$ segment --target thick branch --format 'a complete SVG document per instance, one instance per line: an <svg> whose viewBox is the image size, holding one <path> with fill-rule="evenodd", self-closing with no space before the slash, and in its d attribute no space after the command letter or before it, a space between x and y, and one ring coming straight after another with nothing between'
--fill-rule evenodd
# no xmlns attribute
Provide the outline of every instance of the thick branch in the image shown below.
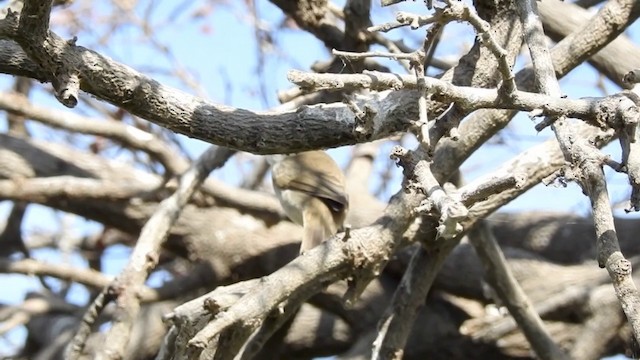
<svg viewBox="0 0 640 360"><path fill-rule="evenodd" d="M216 314L214 320L208 324L189 342L192 347L201 350L205 348L211 339L233 323L240 322L250 322L273 310L289 297L295 294L317 292L325 283L331 283L348 275L357 276L361 272L368 272L386 262L397 247L402 237L401 235L411 223L412 218L410 210L416 207L423 197L413 193L399 193L392 200L383 217L371 226L350 232L350 238L345 242L341 241L340 234L292 261L286 266L261 280L257 286L228 309Z"/></svg>
<svg viewBox="0 0 640 360"><path fill-rule="evenodd" d="M268 112L256 112L214 104L202 99L164 85L127 67L88 49L66 42L52 33L48 40L63 49L59 54L58 62L74 64L81 80L81 89L134 114L176 132L218 145L259 154L290 153L321 148L344 146L386 137L407 128L407 105L413 98L403 93L374 95L366 99L358 99L359 106L364 107L365 103L377 113L373 120L372 131L367 138L358 137L353 130L356 124L354 115L348 106L341 104L304 107L296 110L278 113Z"/></svg>

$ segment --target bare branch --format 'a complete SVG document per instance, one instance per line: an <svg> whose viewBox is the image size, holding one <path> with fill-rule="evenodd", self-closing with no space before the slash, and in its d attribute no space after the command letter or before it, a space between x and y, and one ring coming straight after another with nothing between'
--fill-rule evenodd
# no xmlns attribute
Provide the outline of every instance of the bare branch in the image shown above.
<svg viewBox="0 0 640 360"><path fill-rule="evenodd" d="M51 33L49 41L60 48L60 63L73 63L82 80L81 84L83 90L141 117L174 131L215 144L258 154L285 153L355 144L364 141L353 134L354 116L347 106L338 104L329 106L319 105L281 113L265 112L260 113L213 104L204 100L161 84L129 68L88 49L70 44ZM380 111L374 122L375 126L370 140L383 138L402 130L405 126L404 107L396 101L402 97L392 94L379 94ZM366 102L371 106L376 104L369 97ZM283 138L291 141L282 142ZM292 127L292 122L298 126Z"/></svg>
<svg viewBox="0 0 640 360"><path fill-rule="evenodd" d="M102 288L110 283L111 279L99 272L89 269L82 269L72 266L57 264L50 264L31 259L26 259L15 261L0 259L0 273L19 273L27 275L36 275L56 277L62 280L71 281L75 282L96 288Z"/></svg>
<svg viewBox="0 0 640 360"><path fill-rule="evenodd" d="M73 113L32 105L24 96L10 93L1 93L0 98L0 107L10 112L20 114L29 118L52 126L70 131L110 138L127 146L147 152L165 166L171 174L176 174L185 170L188 166L187 162L165 143L152 134L121 122L111 121L101 121L97 119L90 119L79 116Z"/></svg>
<svg viewBox="0 0 640 360"><path fill-rule="evenodd" d="M109 287L118 299L115 319L110 330L107 334L107 345L100 353L106 358L121 358L125 351L131 329L140 307L138 292L149 273L157 263L161 244L167 238L170 229L177 219L182 209L195 191L213 168L222 166L234 152L228 149L212 147L202 155L180 179L179 186L175 193L161 203L159 208L143 228L139 239L134 249L129 263L118 277Z"/></svg>
<svg viewBox="0 0 640 360"><path fill-rule="evenodd" d="M575 139L574 130L567 120L561 119L552 125L554 132L567 161L572 163L573 167L571 177L575 178L591 201L597 239L598 253L598 262L601 267L606 267L610 275L617 295L624 311L631 324L636 341L640 341L640 295L631 277L631 263L624 258L620 250L616 233L601 161L602 157L597 152L593 145ZM536 37L528 43L537 75L536 79L542 91L553 96L561 96L559 84L553 75L551 59L546 52L538 48L543 45L542 34L542 26L539 21L532 21L528 32ZM525 19L529 12L534 13L536 8L532 7L521 14ZM599 11L605 12L606 7Z"/></svg>
<svg viewBox="0 0 640 360"><path fill-rule="evenodd" d="M510 269L507 265L503 254L493 235L485 224L480 223L472 229L469 237L485 267L487 277L494 289L517 322L538 356L542 359L570 359L552 339L539 316L535 311L532 304L515 279Z"/></svg>
<svg viewBox="0 0 640 360"><path fill-rule="evenodd" d="M617 118L635 106L630 99L615 95L611 97L575 99L560 98L522 91L515 91L508 96L504 96L498 89L483 89L472 87L456 86L444 81L429 77L424 77L425 89L443 101L454 102L460 107L469 111L488 108L509 109L524 111L538 111L543 114L551 116L568 116L582 119L596 126L618 126ZM288 74L289 79L298 85L316 90L325 89L355 89L362 88L383 91L390 89L417 89L419 85L414 76L369 72L362 74L324 74L308 73L292 70ZM602 113L609 112L608 116Z"/></svg>

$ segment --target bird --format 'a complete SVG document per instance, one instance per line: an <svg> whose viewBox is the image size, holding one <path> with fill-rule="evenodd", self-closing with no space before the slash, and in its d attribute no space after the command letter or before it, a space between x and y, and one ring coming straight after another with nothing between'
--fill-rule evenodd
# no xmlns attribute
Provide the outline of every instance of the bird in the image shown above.
<svg viewBox="0 0 640 360"><path fill-rule="evenodd" d="M301 254L313 248L342 229L349 206L345 177L337 163L327 154L323 151L310 151L289 155L271 155L266 158L272 167L271 171L274 190L288 218L303 227L303 235L300 250Z"/></svg>

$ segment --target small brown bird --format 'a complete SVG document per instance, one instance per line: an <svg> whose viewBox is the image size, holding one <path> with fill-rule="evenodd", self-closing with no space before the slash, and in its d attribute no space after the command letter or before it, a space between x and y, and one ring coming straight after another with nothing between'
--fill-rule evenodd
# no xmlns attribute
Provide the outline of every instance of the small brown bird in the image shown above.
<svg viewBox="0 0 640 360"><path fill-rule="evenodd" d="M310 151L288 156L275 155L267 158L272 165L272 177L274 189L288 217L294 222L303 226L304 230L300 254L316 246L342 228L348 209L348 197L346 192L344 175L333 159L323 151Z"/></svg>

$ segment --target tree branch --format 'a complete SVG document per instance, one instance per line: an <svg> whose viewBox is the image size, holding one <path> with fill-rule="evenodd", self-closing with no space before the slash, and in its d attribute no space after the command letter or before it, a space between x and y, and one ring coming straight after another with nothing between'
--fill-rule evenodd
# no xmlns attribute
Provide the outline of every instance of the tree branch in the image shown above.
<svg viewBox="0 0 640 360"><path fill-rule="evenodd" d="M117 308L112 326L106 336L107 341L105 348L100 351L101 357L118 359L123 357L131 329L140 307L138 292L150 272L156 265L159 257L160 246L168 236L170 228L175 222L191 196L204 180L212 169L222 166L231 155L236 153L229 149L212 147L203 154L180 178L179 187L173 195L162 202L156 212L143 227L138 241L135 246L129 262L125 268L109 287L117 298Z"/></svg>

